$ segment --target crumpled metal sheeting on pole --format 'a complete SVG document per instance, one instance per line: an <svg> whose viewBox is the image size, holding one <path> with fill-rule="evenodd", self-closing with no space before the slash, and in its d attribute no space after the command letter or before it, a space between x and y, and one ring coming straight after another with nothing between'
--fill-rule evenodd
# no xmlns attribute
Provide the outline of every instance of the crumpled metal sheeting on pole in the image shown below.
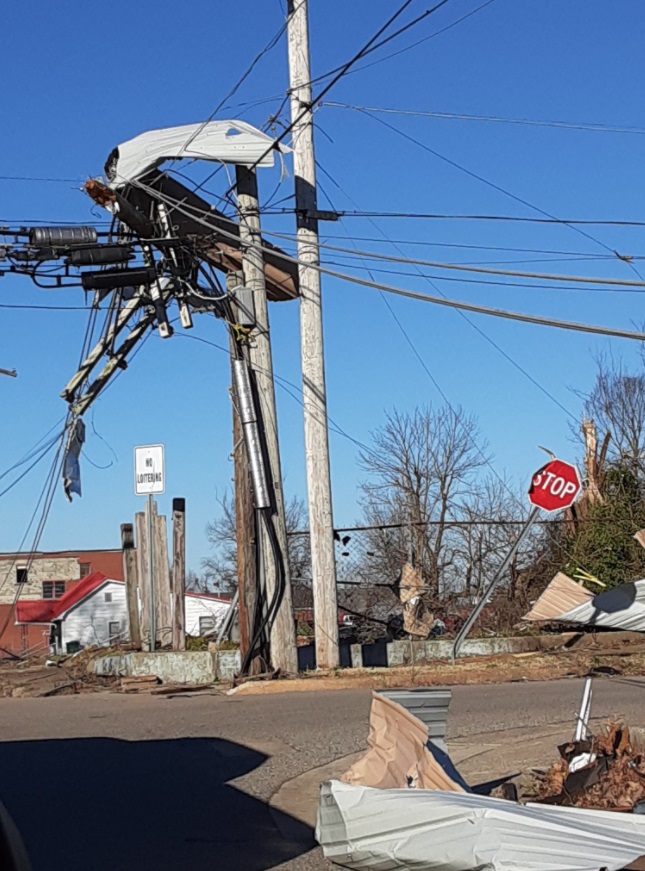
<svg viewBox="0 0 645 871"><path fill-rule="evenodd" d="M504 800L462 793L412 789L382 790L331 781L322 785L316 835L326 858L355 871L388 871L413 868L417 871L602 871L618 871L645 854L645 818L633 815L538 805L523 806Z"/></svg>
<svg viewBox="0 0 645 871"><path fill-rule="evenodd" d="M289 147L275 143L274 139L246 122L219 120L208 122L147 131L117 146L109 156L105 168L107 178L117 189L137 179L166 160L172 159L207 160L230 164L274 166L274 151L289 152Z"/></svg>

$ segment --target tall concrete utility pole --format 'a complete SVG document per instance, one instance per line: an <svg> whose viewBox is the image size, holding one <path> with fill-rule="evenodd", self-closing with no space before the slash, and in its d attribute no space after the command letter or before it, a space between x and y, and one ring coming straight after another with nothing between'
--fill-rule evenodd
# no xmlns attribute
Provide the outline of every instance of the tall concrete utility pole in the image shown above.
<svg viewBox="0 0 645 871"><path fill-rule="evenodd" d="M249 354L251 367L255 377L267 447L267 457L272 478L268 482L276 511L270 521L274 523L279 545L283 555L285 576L285 588L281 605L274 619L270 634L271 665L288 673L297 673L298 665L288 557L284 501L277 424L274 383L263 255L261 249L260 219L256 176L254 171L242 166L236 166L236 177L240 238L243 254L244 284L253 294L255 312L256 332ZM271 602L277 583L277 575L270 542L263 526L258 524L264 562L267 601Z"/></svg>
<svg viewBox="0 0 645 871"><path fill-rule="evenodd" d="M319 265L319 247L315 156L314 151L312 97L310 68L307 0L288 0L288 39L290 82L290 95L297 223L297 250L299 261L300 308L305 444L312 568L316 652L318 668L333 668L339 666L338 618L326 394L323 347L322 306L320 273L304 264Z"/></svg>

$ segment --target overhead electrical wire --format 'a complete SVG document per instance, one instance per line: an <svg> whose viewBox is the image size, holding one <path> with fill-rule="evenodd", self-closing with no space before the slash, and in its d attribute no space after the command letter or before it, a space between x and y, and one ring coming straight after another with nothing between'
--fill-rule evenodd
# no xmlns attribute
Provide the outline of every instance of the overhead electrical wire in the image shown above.
<svg viewBox="0 0 645 871"><path fill-rule="evenodd" d="M339 217L369 218L378 219L404 219L480 221L524 223L593 226L636 227L645 227L645 221L627 220L606 220L563 218L542 218L506 215L474 214L420 213L396 211L389 212L383 211L344 210L338 213ZM272 210L266 215L293 214L293 209ZM609 249L615 256L616 252Z"/></svg>
<svg viewBox="0 0 645 871"><path fill-rule="evenodd" d="M350 276L321 266L316 268L324 274L377 290L382 290L397 295L438 305L506 319L561 329L640 341L645 341L645 333L612 328L603 326L572 322L502 310L465 302L431 296L401 288L366 280L355 276Z"/></svg>
<svg viewBox="0 0 645 871"><path fill-rule="evenodd" d="M362 65L351 72L353 74L365 70L406 52L448 31L493 3L496 0L485 0L485 2L444 27L397 51L379 58L367 64ZM420 23L435 10L427 10L427 11L393 34L373 46L363 54L363 58L371 54L408 30ZM337 67L327 72L312 78L308 84L314 84L324 80L342 68Z"/></svg>
<svg viewBox="0 0 645 871"><path fill-rule="evenodd" d="M381 293L381 296L409 346L435 388L453 414L457 414L448 397L426 363L406 330L387 299ZM463 312L457 312L481 335L534 384L537 388L557 405L571 418L577 421L574 415L556 398L523 368L482 330ZM512 491L504 477L497 472L490 459L478 443L471 433L467 433L469 440L481 458L521 510L526 511L526 506L521 503L516 493ZM351 197L344 191L327 171L322 170L351 202ZM580 562L564 549L569 560L579 566ZM545 531L555 543L556 540L549 526L545 526ZM430 280L431 286L436 287ZM440 294L440 289L436 288Z"/></svg>
<svg viewBox="0 0 645 871"><path fill-rule="evenodd" d="M645 341L645 333L559 320L514 312L443 298L436 297L370 281L333 270L318 264L307 263L308 267L337 278L364 286L431 303L481 314L545 326L619 338L625 338L640 341ZM188 211L181 202L165 194L163 195L138 179L134 184L166 202L174 209L185 214L200 223L212 229L206 218L200 218L195 210ZM237 237L232 233L219 228L218 235L237 241ZM298 264L298 259L285 253L282 258ZM266 246L259 245L254 246L263 251L271 251Z"/></svg>
<svg viewBox="0 0 645 871"><path fill-rule="evenodd" d="M503 187L466 167L454 160L442 154L425 143L396 127L376 114L360 109L356 109L371 118L390 130L446 163L495 190L531 209L551 220L566 226L610 252L616 253L611 247L578 226L563 220ZM626 264L642 279L640 274L633 264L625 259ZM617 253L618 259L623 259Z"/></svg>
<svg viewBox="0 0 645 871"><path fill-rule="evenodd" d="M235 94L250 75L261 59L275 47L286 30L288 25L287 21L285 21L263 49L257 54L245 71L227 94L217 105L207 118L189 138L180 150L179 154L173 158L171 165L179 158L195 139L213 119L231 97Z"/></svg>
<svg viewBox="0 0 645 871"><path fill-rule="evenodd" d="M570 418L575 419L571 411L510 355L463 311L457 309L457 314L498 352L502 356L554 404L567 414ZM425 361L412 341L400 320L381 292L383 299L410 347L431 380L441 394L441 390ZM335 186L351 203L355 202L326 169L319 167ZM400 251L398 244L389 240L387 236L383 230L374 225L379 230L386 242L392 245L396 250ZM441 289L427 276L423 276L430 286L434 288L441 296L445 297ZM327 195L331 207L333 207ZM417 271L421 274L418 266Z"/></svg>
<svg viewBox="0 0 645 871"><path fill-rule="evenodd" d="M411 4L414 0L406 0L385 23L352 58L328 75L334 75L312 101L312 106L322 100L326 95L348 72L361 58L365 56L385 32L403 13ZM306 106L259 157L248 169L254 170L292 131L310 112L310 106ZM452 0L442 0L417 19L405 26L405 31L436 12ZM391 38L399 35L401 31L397 31ZM232 192L231 186L224 196ZM289 26L287 20L285 27Z"/></svg>
<svg viewBox="0 0 645 871"><path fill-rule="evenodd" d="M615 260L615 253L599 253L592 255L587 252L542 248L518 247L495 245L484 245L468 243L445 242L425 240L405 239L392 239L388 237L359 236L352 234L352 240L358 242L373 242L380 243L385 240L391 245L401 244L412 246L418 246L472 250L555 255L560 255L564 258L579 259L590 257L594 259L611 261ZM324 233L321 238L335 241L348 238L346 236L334 235L329 233ZM629 255L633 260L645 260L645 255ZM282 234L287 238L296 239L296 235ZM349 216L341 211L338 216L345 217ZM263 230L264 235L273 235L267 231ZM326 247L326 244L321 243L321 247Z"/></svg>
<svg viewBox="0 0 645 871"><path fill-rule="evenodd" d="M413 265L427 266L433 268L476 273L481 274L525 278L531 280L580 283L629 287L645 288L645 281L641 281L595 277L573 276L561 274L550 274L511 270L495 269L466 264L459 264L425 260L402 256L397 257L376 252L353 249L325 244L320 246L328 250L366 259ZM270 235L280 237L279 232Z"/></svg>
<svg viewBox="0 0 645 871"><path fill-rule="evenodd" d="M645 135L645 128L613 126L609 124L537 120L524 118L515 118L457 113L436 112L379 107L356 106L335 101L329 101L318 104L323 107L350 109L358 109L372 113L389 114L402 116L423 117L443 119L484 122L532 126L595 132L605 132L623 134Z"/></svg>
<svg viewBox="0 0 645 871"><path fill-rule="evenodd" d="M291 391L294 390L298 393L303 394L302 387L294 382L274 372L274 377L276 382L281 389L304 409L304 403L302 398ZM337 423L332 417L327 414L327 421L331 424L330 430L336 434L339 435L369 453L377 455L373 449L350 434ZM230 356L230 349L192 333L176 333L178 337L196 341L212 347ZM263 373L267 374L265 370L254 364L254 368Z"/></svg>
<svg viewBox="0 0 645 871"><path fill-rule="evenodd" d="M61 454L65 440L65 436L70 418L69 414L62 432L59 437L59 443L57 451L27 527L14 558L0 587L6 585L19 558L27 560L25 567L28 573L40 543L50 511L55 491L55 484L62 467L62 461ZM6 617L0 630L0 642L11 620L25 582L17 584L14 597ZM29 552L25 555L22 550L42 502L42 509L40 517Z"/></svg>
<svg viewBox="0 0 645 871"><path fill-rule="evenodd" d="M582 287L575 285L562 285L551 283L536 283L530 284L525 282L492 280L477 278L460 277L429 273L419 271L413 272L373 265L371 269L375 272L402 277L421 278L444 282L453 282L461 284L470 284L480 287L488 287L542 291L565 293L601 293L614 295L619 294L640 294L645 293L645 284L634 287ZM347 269L366 269L365 265L360 265L350 262L338 262L327 258L324 264L337 266ZM369 258L363 258L362 263L369 262ZM346 254L345 259L349 259Z"/></svg>
<svg viewBox="0 0 645 871"><path fill-rule="evenodd" d="M0 175L0 181L15 181L47 183L66 183L83 184L84 179L72 179L66 178L44 177L17 176Z"/></svg>

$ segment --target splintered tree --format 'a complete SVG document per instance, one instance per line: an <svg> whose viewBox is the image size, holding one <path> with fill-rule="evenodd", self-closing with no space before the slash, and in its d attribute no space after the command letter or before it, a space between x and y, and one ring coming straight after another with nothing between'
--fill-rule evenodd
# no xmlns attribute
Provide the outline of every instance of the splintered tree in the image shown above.
<svg viewBox="0 0 645 871"><path fill-rule="evenodd" d="M385 424L372 434L372 448L360 453L360 462L369 477L362 485L364 517L371 526L402 524L403 528L374 530L371 550L375 554L371 572L393 580L409 556L422 572L429 601L448 593L453 584L450 575L457 558L457 544L453 531L454 523L461 518L463 505L472 491L478 472L488 461L486 444L482 441L475 418L460 409L444 408L417 408L412 414L395 411L387 414Z"/></svg>
<svg viewBox="0 0 645 871"><path fill-rule="evenodd" d="M597 361L596 377L590 393L584 394L583 419L580 431L584 447L584 466L587 478L583 496L568 515L560 537L559 557L566 573L576 576L592 575L606 586L610 587L645 576L645 551L633 538L634 534L645 526L645 374L630 372L622 362L600 357Z"/></svg>
<svg viewBox="0 0 645 871"><path fill-rule="evenodd" d="M645 480L645 374L629 372L621 360L615 361L599 356L597 363L595 382L589 394L578 393L584 400L584 417L594 422L601 439L606 433L611 436L607 449L607 459L610 464L618 464L629 469L639 480Z"/></svg>

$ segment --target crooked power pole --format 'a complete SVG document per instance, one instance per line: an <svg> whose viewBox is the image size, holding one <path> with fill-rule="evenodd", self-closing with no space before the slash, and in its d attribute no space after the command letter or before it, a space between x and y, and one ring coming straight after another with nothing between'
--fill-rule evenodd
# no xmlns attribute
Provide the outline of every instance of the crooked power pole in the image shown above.
<svg viewBox="0 0 645 871"><path fill-rule="evenodd" d="M319 244L317 210L316 173L313 133L313 117L310 66L307 0L288 0L288 41L291 113L297 223L297 248L299 269L301 341L305 443L314 608L316 657L318 668L333 668L339 665L337 594L333 528L326 394L323 347L322 306L320 273L306 264L319 265Z"/></svg>
<svg viewBox="0 0 645 871"><path fill-rule="evenodd" d="M272 601L278 588L280 568L275 561L280 558L284 586L280 605L272 619L269 638L271 665L288 673L297 673L298 665L288 557L284 499L279 447L272 359L263 255L262 246L256 173L239 164L236 168L236 179L243 272L246 289L252 292L257 330L249 355L261 411L261 425L264 430L272 514L269 522L273 524L280 554L276 554L266 530L261 523L257 524L256 535L260 538L262 561L267 600Z"/></svg>

